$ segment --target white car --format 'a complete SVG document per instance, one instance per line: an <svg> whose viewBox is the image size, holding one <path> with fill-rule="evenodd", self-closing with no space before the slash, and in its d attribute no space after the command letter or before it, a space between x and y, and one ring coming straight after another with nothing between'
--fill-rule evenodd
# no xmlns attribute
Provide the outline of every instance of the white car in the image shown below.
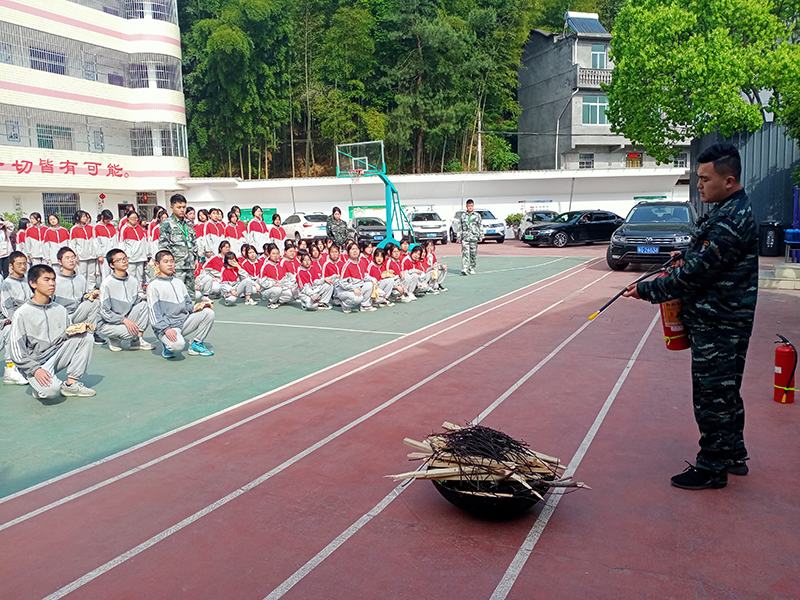
<svg viewBox="0 0 800 600"><path fill-rule="evenodd" d="M499 243L505 243L506 228L503 221L495 217L491 211L484 209L477 209L476 207L475 212L481 214L484 240L494 239ZM465 210L458 210L455 214L450 226L449 232L451 241L455 242L459 236L460 218L462 214L466 212Z"/></svg>
<svg viewBox="0 0 800 600"><path fill-rule="evenodd" d="M308 214L301 212L297 212L287 218L281 223L287 234L287 239L293 239L298 242L301 239L323 239L327 237L327 215L320 213L314 213Z"/></svg>
<svg viewBox="0 0 800 600"><path fill-rule="evenodd" d="M448 224L435 212L428 211L424 212L416 212L409 214L409 219L411 223L416 242L421 242L429 240L437 241L444 245L448 243Z"/></svg>

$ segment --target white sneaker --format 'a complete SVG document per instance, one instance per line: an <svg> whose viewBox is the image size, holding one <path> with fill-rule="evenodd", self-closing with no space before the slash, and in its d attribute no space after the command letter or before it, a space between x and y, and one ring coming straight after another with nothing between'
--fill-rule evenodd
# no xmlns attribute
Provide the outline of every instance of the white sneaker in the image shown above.
<svg viewBox="0 0 800 600"><path fill-rule="evenodd" d="M276 309L280 307L280 303L270 303L268 306L269 309Z"/></svg>
<svg viewBox="0 0 800 600"><path fill-rule="evenodd" d="M427 292L430 294L435 295L439 295L440 292L439 291L435 289L432 289Z"/></svg>
<svg viewBox="0 0 800 600"><path fill-rule="evenodd" d="M407 303L411 302L411 299L406 295L402 295L396 300L399 302L403 303Z"/></svg>
<svg viewBox="0 0 800 600"><path fill-rule="evenodd" d="M474 268L470 268L469 270L469 274L472 275L476 274L476 272Z"/></svg>
<svg viewBox="0 0 800 600"><path fill-rule="evenodd" d="M362 307L360 308L360 312L373 312L377 310L374 306L369 306L367 307Z"/></svg>
<svg viewBox="0 0 800 600"><path fill-rule="evenodd" d="M152 344L151 344L140 337L131 342L130 346L130 350L152 350L156 347Z"/></svg>
<svg viewBox="0 0 800 600"><path fill-rule="evenodd" d="M345 313L350 313L353 311L342 303L342 312Z"/></svg>
<svg viewBox="0 0 800 600"><path fill-rule="evenodd" d="M92 397L96 395L95 390L87 387L79 381L75 381L73 384L69 385L66 382L62 383L60 392L63 397Z"/></svg>
<svg viewBox="0 0 800 600"><path fill-rule="evenodd" d="M256 301L251 298L250 299L246 299L244 303L245 305L254 306L258 304Z"/></svg>
<svg viewBox="0 0 800 600"><path fill-rule="evenodd" d="M109 350L113 352L118 352L122 351L122 347L120 343L119 339L116 339L108 338L108 342Z"/></svg>
<svg viewBox="0 0 800 600"><path fill-rule="evenodd" d="M3 383L6 384L27 385L28 383L27 379L21 374L16 366L10 367L6 366L4 372Z"/></svg>
<svg viewBox="0 0 800 600"><path fill-rule="evenodd" d="M416 295L412 294L408 294L407 297L409 301L416 301L417 299Z"/></svg>

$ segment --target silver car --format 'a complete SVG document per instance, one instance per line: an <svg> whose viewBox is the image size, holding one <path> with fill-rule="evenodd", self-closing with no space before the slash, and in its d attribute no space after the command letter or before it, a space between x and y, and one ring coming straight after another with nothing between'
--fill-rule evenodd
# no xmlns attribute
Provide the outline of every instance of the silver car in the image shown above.
<svg viewBox="0 0 800 600"><path fill-rule="evenodd" d="M430 240L437 241L444 245L448 243L448 224L435 212L427 211L425 212L415 212L410 214L409 217L413 230L415 240L419 242Z"/></svg>
<svg viewBox="0 0 800 600"><path fill-rule="evenodd" d="M505 243L506 228L504 222L500 219L496 218L491 211L484 209L476 209L474 210L481 215L484 240L492 239L497 241L497 243ZM459 209L455 214L450 226L449 233L451 241L455 242L458 238L461 215L467 211Z"/></svg>

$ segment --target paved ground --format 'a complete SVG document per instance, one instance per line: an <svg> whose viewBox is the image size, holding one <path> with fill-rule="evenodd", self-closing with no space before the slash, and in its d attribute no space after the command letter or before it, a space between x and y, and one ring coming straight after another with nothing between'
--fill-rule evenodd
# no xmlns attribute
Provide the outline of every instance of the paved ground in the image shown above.
<svg viewBox="0 0 800 600"><path fill-rule="evenodd" d="M743 390L748 412L747 436L752 472L721 490L690 492L669 487L668 481L696 451L696 430L691 413L688 352L667 352L656 319L657 309L642 302L620 301L589 325L586 317L637 274L609 272L603 261L604 246L536 250L512 241L482 245L479 276L451 278L449 293L378 313L344 315L336 311L310 315L294 309L221 308L212 341L218 353L211 360L193 357L172 366L152 355L98 352L91 366L99 397L45 407L13 387L0 390L4 497L0 499L0 544L9 551L0 562L0 598L339 598L632 598L798 598L800 563L796 549L800 526L795 458L798 436L797 406L772 402L774 333L800 340L796 293L761 293ZM445 420L463 422L476 418L561 458L594 489L562 496L554 494L518 519L501 523L478 521L445 502L427 481L398 487L383 475L408 470L402 437L423 437ZM71 474L29 487L71 469ZM449 243L439 254L458 251Z"/></svg>

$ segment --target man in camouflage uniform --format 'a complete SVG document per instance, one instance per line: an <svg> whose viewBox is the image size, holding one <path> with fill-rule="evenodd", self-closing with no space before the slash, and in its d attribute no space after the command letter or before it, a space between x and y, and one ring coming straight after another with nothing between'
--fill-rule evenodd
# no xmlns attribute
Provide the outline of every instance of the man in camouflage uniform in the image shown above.
<svg viewBox="0 0 800 600"><path fill-rule="evenodd" d="M174 276L182 281L192 297L196 294L195 281L195 270L199 264L198 244L195 231L191 223L185 219L186 205L186 198L180 194L174 194L170 199L172 215L160 224L159 249L171 252L175 260L175 271Z"/></svg>
<svg viewBox="0 0 800 600"><path fill-rule="evenodd" d="M462 275L475 274L475 270L477 259L477 246L478 242L483 240L482 218L479 213L474 212L474 203L472 199L468 199L466 203L466 212L461 213L459 225L459 236L461 240L462 248Z"/></svg>
<svg viewBox="0 0 800 600"><path fill-rule="evenodd" d="M686 489L720 488L726 486L728 474L747 475L747 451L743 440L744 408L740 390L757 298L758 270L758 235L748 198L740 183L741 165L738 150L729 144L717 144L698 155L698 186L703 202L714 205L699 222L697 237L682 259L672 262L675 267L668 276L629 287L625 295L658 303L677 298L682 300L682 320L688 334L692 355L693 411L700 431L700 448L695 465L672 478L672 485Z"/></svg>

